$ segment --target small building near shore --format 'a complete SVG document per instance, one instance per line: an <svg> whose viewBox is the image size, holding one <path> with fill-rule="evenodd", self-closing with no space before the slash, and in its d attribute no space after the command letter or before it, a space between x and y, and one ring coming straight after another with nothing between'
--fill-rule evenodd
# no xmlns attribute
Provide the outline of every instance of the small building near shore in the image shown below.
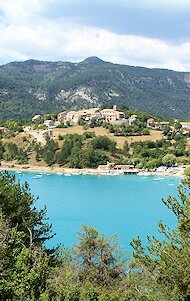
<svg viewBox="0 0 190 301"><path fill-rule="evenodd" d="M107 164L105 165L99 165L98 170L98 171L102 172L117 171L122 171L123 173L127 172L125 173L135 172L134 165L129 165L121 164L121 165L119 164L107 162Z"/></svg>

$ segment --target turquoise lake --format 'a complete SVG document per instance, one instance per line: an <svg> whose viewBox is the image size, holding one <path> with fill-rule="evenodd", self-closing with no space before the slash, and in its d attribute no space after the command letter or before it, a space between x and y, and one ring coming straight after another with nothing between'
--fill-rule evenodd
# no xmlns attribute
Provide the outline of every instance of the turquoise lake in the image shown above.
<svg viewBox="0 0 190 301"><path fill-rule="evenodd" d="M36 173L25 172L21 174L11 172L22 182L27 181L30 186L32 195L40 197L35 204L38 209L46 205L49 221L53 226L53 231L57 234L47 245L53 247L58 243L64 243L65 247L69 247L77 242L77 234L84 223L97 229L101 234L105 234L106 236L117 235L120 244L130 251L129 243L134 238L140 236L145 244L147 234L159 237L157 225L160 220L172 227L174 227L176 223L175 217L170 211L162 202L162 197L166 198L170 195L177 195L177 187L180 182L179 178L153 176L121 175L111 176L75 175L69 176L54 174L41 174L39 178L35 178Z"/></svg>

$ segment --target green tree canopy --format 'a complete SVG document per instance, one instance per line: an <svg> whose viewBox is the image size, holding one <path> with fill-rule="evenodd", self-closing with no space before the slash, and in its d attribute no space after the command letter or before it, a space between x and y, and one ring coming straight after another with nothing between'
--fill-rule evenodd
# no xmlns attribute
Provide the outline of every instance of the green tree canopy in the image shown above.
<svg viewBox="0 0 190 301"><path fill-rule="evenodd" d="M176 301L181 300L186 301L190 300L190 238L190 180L188 177L179 187L179 198L172 197L170 196L167 200L163 200L165 204L174 214L177 220L177 229L171 230L161 222L159 224L159 231L165 237L162 241L153 237L152 238L148 237L148 246L145 248L142 244L140 238L133 240L132 245L134 249L134 262L135 270L132 277L133 279L133 287L135 296L134 300L153 300L158 301L162 300L169 301Z"/></svg>
<svg viewBox="0 0 190 301"><path fill-rule="evenodd" d="M164 165L169 167L172 166L176 163L176 156L173 154L167 154L162 158L162 162Z"/></svg>
<svg viewBox="0 0 190 301"><path fill-rule="evenodd" d="M116 151L116 142L109 138L110 137L104 136L98 136L96 137L91 140L91 144L94 149L101 149L109 151L113 153Z"/></svg>
<svg viewBox="0 0 190 301"><path fill-rule="evenodd" d="M46 208L42 209L39 211L34 207L35 201L34 197L31 195L28 183L25 182L22 186L19 182L16 182L15 177L6 172L4 173L0 173L0 207L5 218L8 219L11 227L17 227L18 231L25 232L25 240L26 246L32 245L42 245L44 241L48 240L52 237L51 230L51 226L46 221Z"/></svg>

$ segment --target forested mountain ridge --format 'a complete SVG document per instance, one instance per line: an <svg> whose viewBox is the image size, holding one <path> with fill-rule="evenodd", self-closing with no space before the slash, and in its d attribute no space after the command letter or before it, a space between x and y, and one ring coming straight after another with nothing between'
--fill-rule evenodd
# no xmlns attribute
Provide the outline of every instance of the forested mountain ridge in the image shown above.
<svg viewBox="0 0 190 301"><path fill-rule="evenodd" d="M90 57L79 63L61 62L47 62L34 60L30 60L23 62L13 62L0 67L0 120L8 118L28 118L35 114L46 113L68 109L76 109L93 106L117 104L119 106L125 105L132 109L136 109L169 118L190 119L190 73L186 72L179 72L163 69L150 69L142 67L135 67L105 62L96 57Z"/></svg>

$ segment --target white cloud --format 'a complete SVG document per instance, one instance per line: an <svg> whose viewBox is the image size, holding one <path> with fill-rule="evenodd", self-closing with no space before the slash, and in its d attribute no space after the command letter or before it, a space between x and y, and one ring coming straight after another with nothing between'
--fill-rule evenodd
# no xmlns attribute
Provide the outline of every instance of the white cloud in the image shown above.
<svg viewBox="0 0 190 301"><path fill-rule="evenodd" d="M182 8L182 10L185 6L188 7L190 6L190 4L189 0L154 0L134 0L131 2L124 0L117 1L125 6L125 4L128 5L142 7L162 7L160 8L168 7L173 8L177 7L178 8Z"/></svg>
<svg viewBox="0 0 190 301"><path fill-rule="evenodd" d="M173 69L178 70L190 71L190 61L189 57L190 47L190 43L184 43L180 45L171 45L158 39L153 39L140 36L130 35L119 35L103 28L92 27L72 23L66 18L48 20L50 19L40 16L45 4L52 2L54 4L58 1L48 0L10 0L5 2L0 0L0 8L5 16L1 17L0 30L0 62L5 62L15 60L25 60L31 58L54 61L59 60L78 61L84 59L89 56L95 55L105 60L123 64L138 65L150 67L156 67Z"/></svg>

